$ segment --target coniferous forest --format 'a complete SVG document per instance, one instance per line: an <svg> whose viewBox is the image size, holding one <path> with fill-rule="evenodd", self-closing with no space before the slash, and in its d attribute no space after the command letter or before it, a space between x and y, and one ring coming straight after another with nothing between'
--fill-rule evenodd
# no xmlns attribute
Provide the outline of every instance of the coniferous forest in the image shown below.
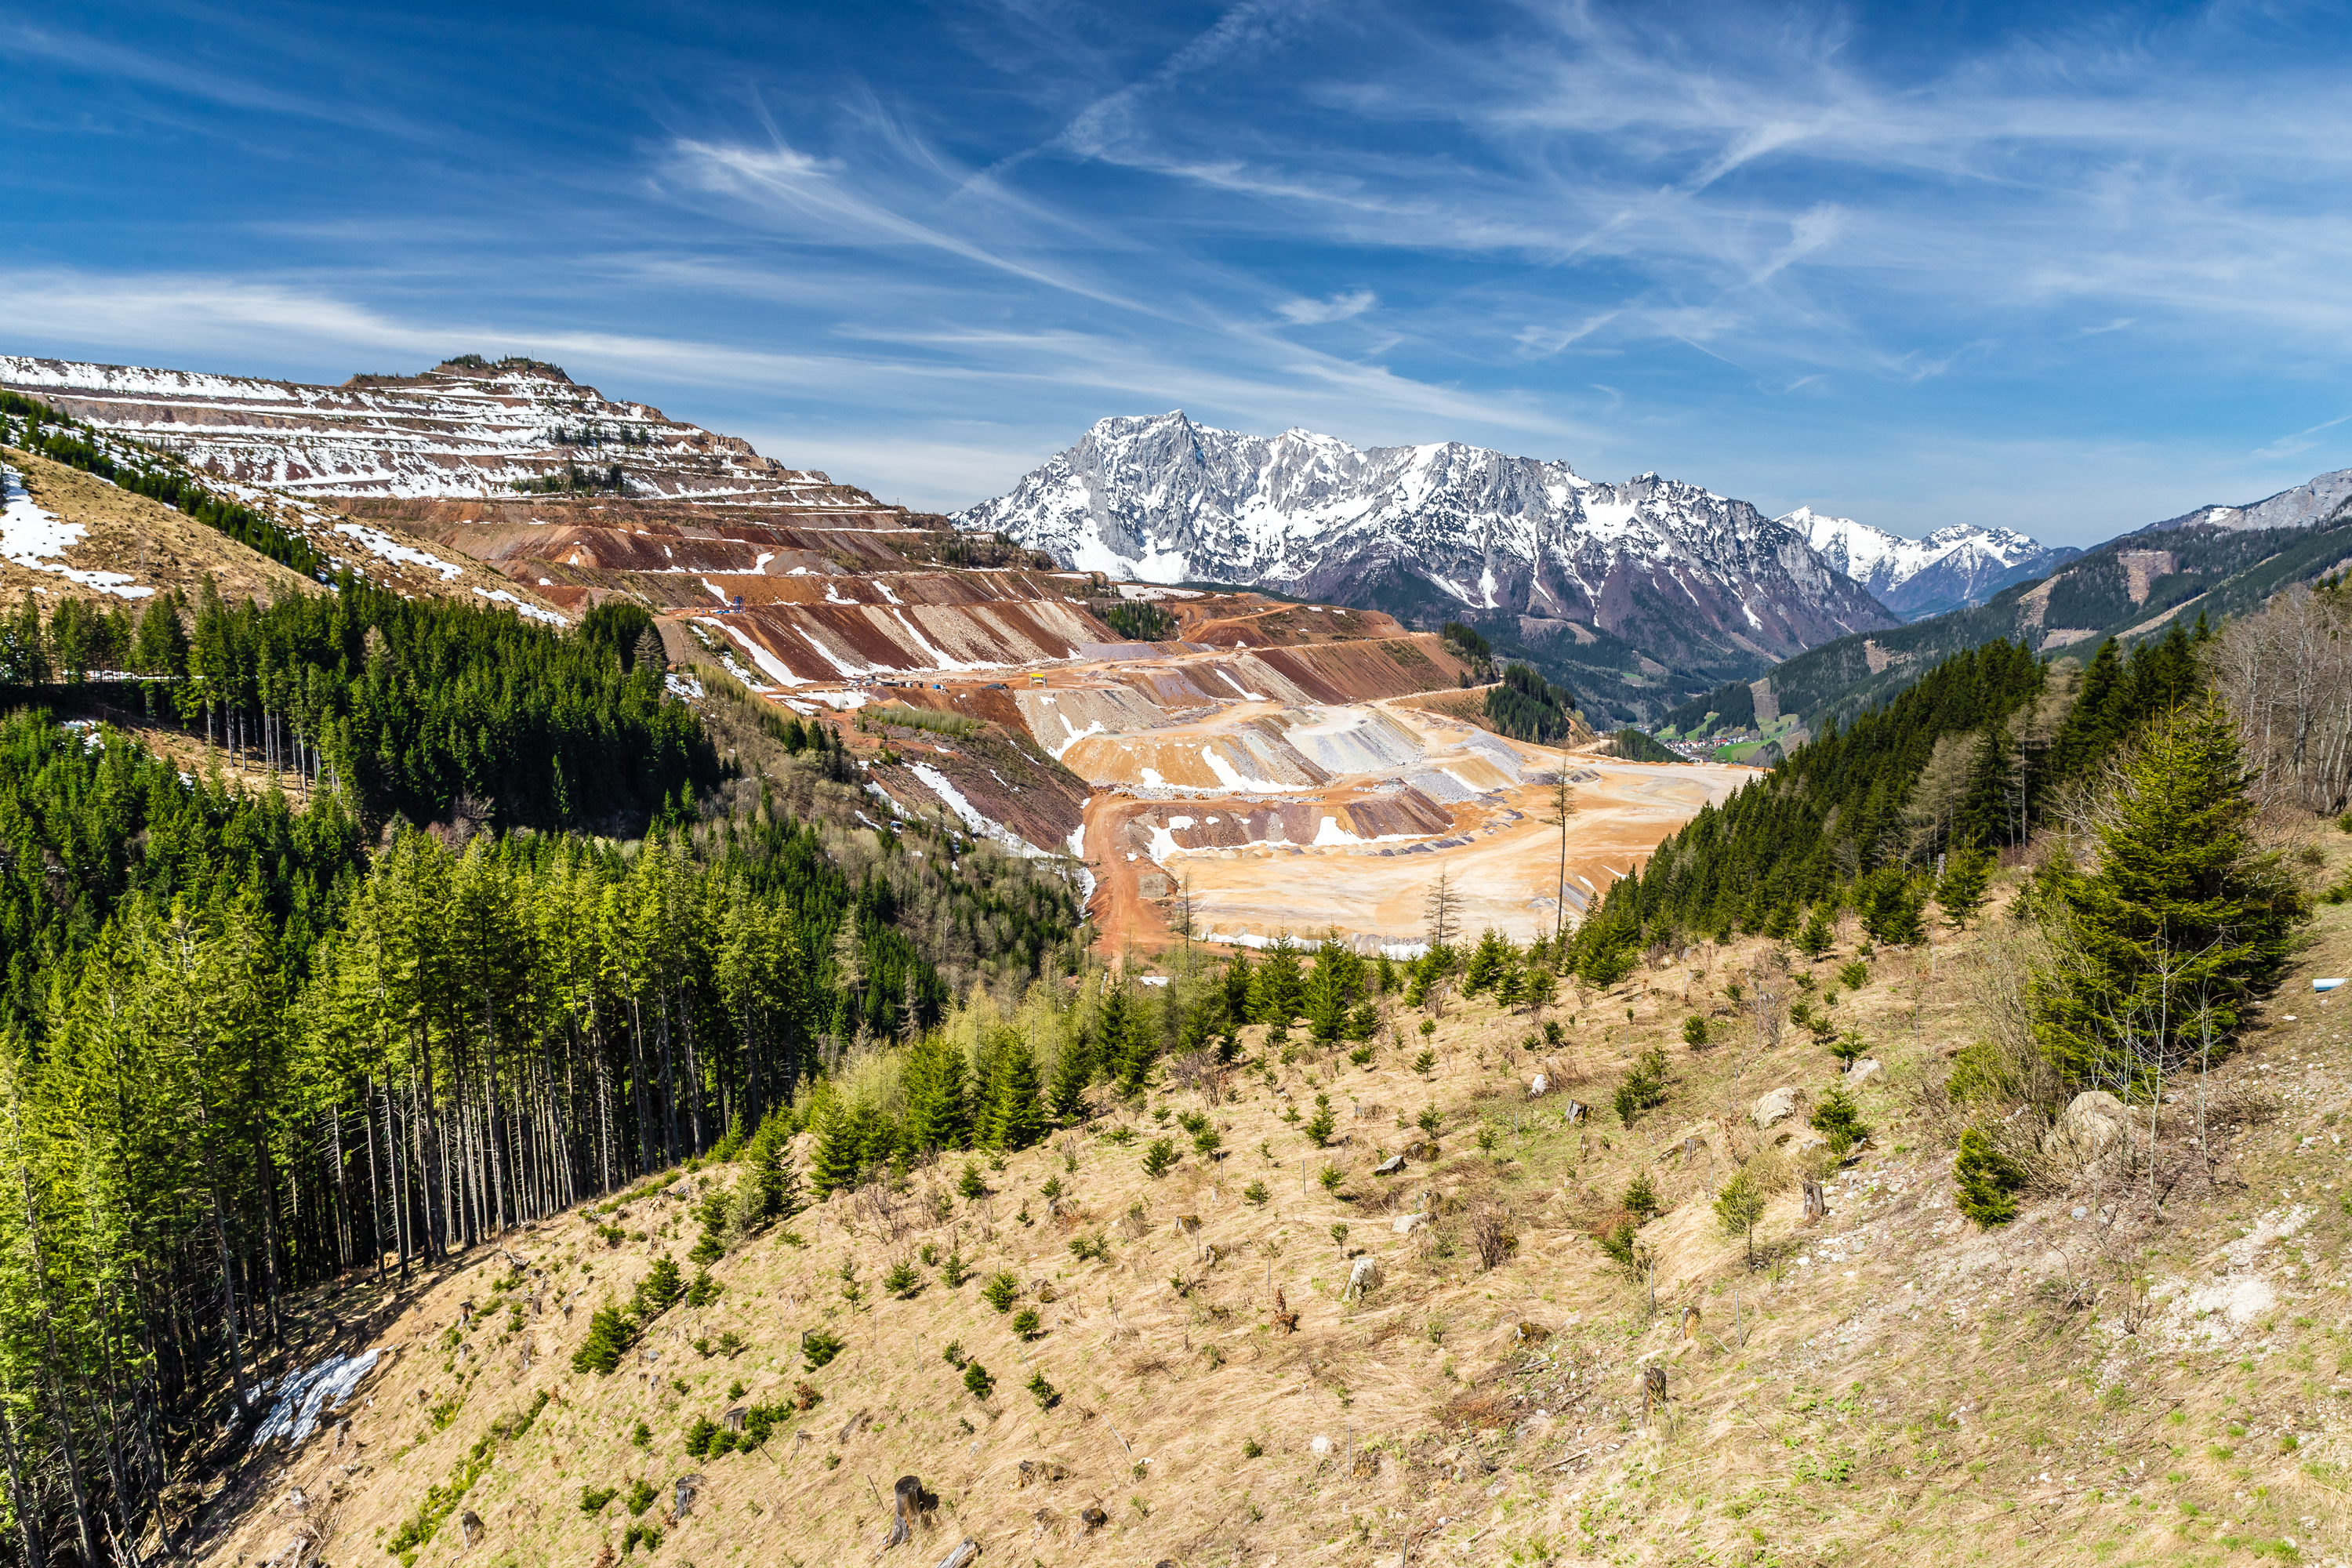
<svg viewBox="0 0 2352 1568"><path fill-rule="evenodd" d="M1921 942L1931 900L1950 924L1971 918L1996 857L2044 843L2010 909L2050 933L2031 988L2035 1058L2055 1083L2147 1098L2193 1052L2226 1049L2246 1004L2281 963L2303 896L2249 826L2266 796L2332 815L2352 804L2352 743L2336 679L2289 699L2272 674L2345 640L2352 597L2332 582L2248 620L2060 660L2000 641L1951 658L1883 707L1823 734L1664 841L1570 931L1528 944L1457 931L1440 881L1422 958L1366 960L1337 937L1180 967L1166 987L1134 986L1087 957L1081 906L1059 872L940 825L851 823L864 788L832 725L762 715L782 758L754 779L665 688L658 637L641 610L608 605L563 632L452 601L404 600L343 574L318 593L263 605L157 597L137 616L16 608L0 627L0 1462L26 1561L69 1539L90 1563L128 1542L172 1541L164 1490L207 1433L243 1420L297 1293L356 1272L403 1278L523 1224L700 1157L752 1152L758 1212L711 1211L707 1244L788 1213L794 1192L837 1193L961 1150L1021 1150L1114 1096L1130 1100L1235 1060L1245 1024L1283 1060L1292 1028L1362 1064L1392 1006L1441 1010L1448 992L1539 1013L1568 982L1603 991L1685 944L1754 935L1817 953L1844 914L1884 946ZM239 538L267 522L12 405L51 454L174 492L167 499ZM1490 696L1499 727L1542 741L1566 734L1571 697L1517 665ZM1976 1218L1999 1222L2000 1153L1981 1133L1961 1152ZM192 766L83 713L106 710L174 734L207 760ZM1663 1092L1638 1064L1617 1098L1628 1123ZM2014 1088L2018 1063L1977 1062L1979 1081ZM1181 1124L1205 1155L1220 1133L1196 1114Z"/></svg>

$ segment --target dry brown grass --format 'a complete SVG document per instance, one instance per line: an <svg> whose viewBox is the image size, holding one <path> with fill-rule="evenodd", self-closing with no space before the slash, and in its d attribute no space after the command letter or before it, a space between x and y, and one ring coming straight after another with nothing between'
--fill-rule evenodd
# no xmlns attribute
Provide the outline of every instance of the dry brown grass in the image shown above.
<svg viewBox="0 0 2352 1568"><path fill-rule="evenodd" d="M339 1448L321 1436L276 1467L247 1466L201 1555L226 1567L284 1550L289 1485L334 1501L327 1560L359 1565L498 1417L545 1388L555 1402L473 1489L486 1563L589 1563L617 1545L625 1515L579 1511L579 1487L704 1477L693 1516L668 1528L659 1563L863 1562L882 1541L893 1477L918 1474L942 1503L916 1555L931 1562L970 1534L993 1562L1392 1562L1406 1532L1416 1562L2171 1561L2293 1536L2305 1562L2343 1557L2347 1360L2342 1144L2352 1056L2328 1013L2271 1022L2210 1085L2208 1121L2230 1147L2214 1174L2189 1170L2152 1213L2125 1171L2034 1199L2015 1226L1979 1233L1951 1208L1948 1110L1934 1110L1947 1054L1986 1032L1979 1005L1916 954L1884 954L1837 1008L1886 1068L1856 1094L1874 1138L1854 1164L1826 1173L1827 1219L1803 1226L1797 1180L1811 1165L1727 1110L1785 1082L1819 1094L1837 1065L1808 1039L1690 1052L1676 1044L1687 965L1563 1005L1601 1101L1636 1050L1668 1044L1675 1098L1633 1126L1559 1123L1559 1095L1528 1102L1500 1047L1526 1028L1481 1004L1450 1005L1427 1080L1409 1069L1419 1037L1360 1068L1310 1049L1276 1070L1292 1098L1442 1110L1440 1156L1382 1181L1370 1160L1416 1136L1381 1116L1342 1121L1358 1139L1340 1196L1300 1177L1322 1164L1255 1072L1216 1108L1225 1157L1144 1176L1150 1105L1124 1148L1079 1131L1074 1176L1055 1146L1012 1157L991 1200L895 1226L877 1199L837 1197L720 1262L719 1300L662 1319L625 1379L575 1376L566 1363L596 1300L693 1241L692 1191L633 1199L628 1227L648 1237L610 1252L574 1217L509 1240L544 1276L544 1311L510 1337L500 1311L477 1314L461 1372L441 1346L461 1300L485 1300L504 1259L464 1259L394 1295L366 1288L308 1303L306 1324L340 1314L341 1341L394 1348ZM1023 1342L969 1285L847 1302L836 1271L847 1258L866 1282L927 1240L1020 1279L1045 1332ZM806 1384L822 1401L753 1453L690 1461L679 1436L740 1381L761 1401ZM1590 1239L1635 1173L1649 1174L1669 1208L1639 1233L1654 1267L1631 1282ZM1709 1209L1710 1189L1744 1156L1775 1173L1754 1271ZM1111 1243L1108 1261L1076 1261L1035 1191L1050 1173ZM2345 911L2326 911L2309 969L2335 973L2352 959ZM1511 1102L1522 1112L1487 1153L1475 1147L1469 1108ZM995 1391L974 1401L940 1352L950 1339L988 1367ZM1354 1251L1380 1258L1385 1282L1360 1304L1339 1300ZM799 1331L828 1325L848 1347L822 1371L802 1367ZM1666 1374L1667 1415L1643 1423L1644 1368ZM1389 1223L1427 1194L1437 1220L1400 1237ZM1489 1221L1519 1239L1487 1268L1477 1236ZM1749 952L1709 954L1716 976L1749 973ZM745 1343L732 1358L693 1349L731 1331ZM1022 1386L1036 1373L1060 1395L1045 1409ZM419 1561L457 1555L453 1527Z"/></svg>
<svg viewBox="0 0 2352 1568"><path fill-rule="evenodd" d="M26 491L39 506L87 530L81 541L60 559L75 569L128 573L139 585L184 594L194 604L202 580L209 574L225 598L269 600L281 594L320 594L326 588L175 510L51 459L4 447L0 455L24 476ZM135 616L142 605L73 584L62 577L0 560L0 592L12 605L26 589L40 589L49 609L65 598L86 599L110 608L125 604Z"/></svg>

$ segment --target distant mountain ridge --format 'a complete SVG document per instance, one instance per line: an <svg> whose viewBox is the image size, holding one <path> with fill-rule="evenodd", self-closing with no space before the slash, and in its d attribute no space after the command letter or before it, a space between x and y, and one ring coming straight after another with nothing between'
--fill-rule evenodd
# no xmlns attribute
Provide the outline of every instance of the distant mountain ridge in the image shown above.
<svg viewBox="0 0 2352 1568"><path fill-rule="evenodd" d="M2207 507L2123 534L2064 561L2038 577L2010 583L1981 604L1917 620L1896 629L1835 639L1787 660L1748 689L1721 688L1667 714L1667 723L1684 736L1750 727L1755 703L1765 703L1799 730L1814 733L1886 700L1944 659L1997 639L2019 641L2043 657L2089 657L2109 637L2130 642L2167 635L2171 626L2252 613L2274 594L2352 566L2352 470L2337 470L2245 507Z"/></svg>
<svg viewBox="0 0 2352 1568"><path fill-rule="evenodd" d="M1829 564L1856 581L1884 605L1906 620L1916 620L1981 604L2007 586L2044 574L2083 553L2078 548L2049 546L2012 530L1966 524L1948 525L1916 541L1849 519L1824 516L1801 507L1776 520L1802 534Z"/></svg>
<svg viewBox="0 0 2352 1568"><path fill-rule="evenodd" d="M1385 611L1425 626L1456 617L1478 623L1501 653L1536 658L1617 717L1648 717L1731 674L1759 674L1773 662L1833 637L1899 624L1864 590L1828 565L1802 534L1744 501L1649 473L1616 486L1579 477L1568 465L1450 442L1367 449L1298 428L1270 437L1206 427L1178 411L1156 416L1106 418L1001 496L953 515L959 528L1005 534L1072 567L1167 584L1213 580Z"/></svg>
<svg viewBox="0 0 2352 1568"><path fill-rule="evenodd" d="M2146 525L2139 532L2156 532L2194 525L2232 529L2272 529L2305 527L2327 520L2352 501L2352 468L2333 470L2253 503L2204 506L2181 516Z"/></svg>

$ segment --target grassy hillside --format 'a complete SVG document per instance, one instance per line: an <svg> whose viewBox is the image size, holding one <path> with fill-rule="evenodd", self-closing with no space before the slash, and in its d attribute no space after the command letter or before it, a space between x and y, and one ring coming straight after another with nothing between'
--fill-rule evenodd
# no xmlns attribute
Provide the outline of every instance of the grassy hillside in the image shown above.
<svg viewBox="0 0 2352 1568"><path fill-rule="evenodd" d="M609 1376L571 1368L599 1303L625 1301L662 1258L693 1279L698 1205L740 1176L724 1163L675 1171L394 1286L354 1279L299 1304L280 1367L374 1346L389 1357L342 1417L297 1447L230 1455L197 1552L205 1562L278 1558L297 1538L331 1561L590 1562L647 1549L668 1563L847 1563L882 1544L894 1478L911 1473L938 1499L909 1559L934 1563L968 1537L992 1561L1397 1561L1499 1563L1891 1560L2326 1561L2352 1551L2341 1499L2352 1442L2342 1127L2352 1049L2326 1001L2292 1001L2304 978L2352 963L2352 920L2337 906L2242 1054L2164 1113L2153 1208L2143 1172L2040 1165L2017 1224L1983 1232L1954 1212L1948 1058L1985 1028L2015 960L2005 921L1910 952L1864 955L1851 927L1812 964L1756 942L1697 948L1556 1008L1557 1046L1528 1014L1448 1005L1428 1036L1393 998L1370 1061L1244 1037L1244 1064L1154 1092L1003 1162L956 1156L814 1206L709 1265L710 1295L667 1308ZM1737 1001L1762 982L1829 988L1878 1066L1849 1082L1869 1140L1841 1163L1801 1123L1840 1080L1838 1061L1792 1028L1768 1044ZM1739 1157L1773 1176L1753 1246L1726 1232L1708 1196ZM775 1425L751 1451L697 1457L688 1444L736 1406L765 1409ZM1647 1051L1664 1052L1663 1103L1624 1124L1609 1103ZM1748 1108L1777 1089L1796 1089L1797 1117L1759 1129ZM1204 1158L1175 1116L1206 1116L1221 1147ZM1800 1181L1817 1171L1829 1213L1807 1225ZM1363 1258L1381 1278L1360 1300L1344 1289ZM1648 1368L1664 1372L1664 1411L1643 1410ZM1146 1155L1163 1136L1181 1157L1155 1178ZM2352 842L2332 835L2321 876L2342 869ZM1630 1223L1623 1266L1595 1238ZM1714 1044L1685 1044L1688 1017L1707 1019ZM2210 1162L2189 1142L2206 1115Z"/></svg>

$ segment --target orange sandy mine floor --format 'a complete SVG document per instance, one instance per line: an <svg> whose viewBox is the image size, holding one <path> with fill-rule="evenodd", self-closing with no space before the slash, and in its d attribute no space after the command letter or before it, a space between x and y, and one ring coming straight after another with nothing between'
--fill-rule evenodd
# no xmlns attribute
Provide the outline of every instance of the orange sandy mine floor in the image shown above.
<svg viewBox="0 0 2352 1568"><path fill-rule="evenodd" d="M1547 788L1532 782L1506 787L1451 806L1450 847L1417 850L1412 843L1178 850L1155 868L1173 882L1189 876L1196 926L1209 940L1273 936L1284 930L1306 938L1335 926L1344 936L1407 943L1423 937L1426 899L1441 870L1459 900L1457 921L1466 936L1492 926L1523 941L1553 929L1560 865L1560 830L1540 817L1549 809ZM1592 899L1706 805L1720 802L1757 774L1750 769L1723 764L1637 764L1513 742L1528 772L1562 766L1580 777L1567 846L1567 885L1572 894ZM1092 910L1107 950L1156 951L1170 939L1163 908L1142 897L1138 880L1156 868L1134 848L1128 821L1166 802L1136 798L1113 787L1098 790L1087 812L1086 858L1099 879ZM1379 705L1423 733L1433 753L1466 736L1468 728L1401 704ZM1381 774L1341 777L1308 795L1286 795L1284 800L1329 802L1357 797ZM1207 814L1245 797L1187 797L1187 808Z"/></svg>

